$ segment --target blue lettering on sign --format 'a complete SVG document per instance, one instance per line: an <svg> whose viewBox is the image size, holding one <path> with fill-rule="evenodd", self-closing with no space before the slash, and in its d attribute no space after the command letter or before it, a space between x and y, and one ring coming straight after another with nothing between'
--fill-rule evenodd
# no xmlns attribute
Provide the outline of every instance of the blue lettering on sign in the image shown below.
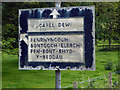
<svg viewBox="0 0 120 90"><path fill-rule="evenodd" d="M31 42L69 42L68 38L58 38L60 37L56 38L39 38L35 37L37 38L31 38Z"/></svg>
<svg viewBox="0 0 120 90"><path fill-rule="evenodd" d="M58 27L71 27L71 23L58 23Z"/></svg>
<svg viewBox="0 0 120 90"><path fill-rule="evenodd" d="M50 27L48 28L55 27L54 23L40 23L39 26L41 28L43 28Z"/></svg>
<svg viewBox="0 0 120 90"><path fill-rule="evenodd" d="M39 26L41 28L47 28L60 27L71 27L72 24L70 23L66 23L62 22L64 23L56 23L58 24L52 23L40 23Z"/></svg>

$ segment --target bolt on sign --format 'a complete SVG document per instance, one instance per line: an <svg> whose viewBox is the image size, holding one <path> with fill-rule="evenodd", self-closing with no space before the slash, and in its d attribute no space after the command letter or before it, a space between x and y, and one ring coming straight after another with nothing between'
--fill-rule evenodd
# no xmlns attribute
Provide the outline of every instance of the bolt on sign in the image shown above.
<svg viewBox="0 0 120 90"><path fill-rule="evenodd" d="M57 70L55 69L65 70L69 69L74 70L95 70L95 7L93 6L82 6L78 7L72 7L52 8L46 8L26 9L20 9L19 12L19 69L22 70L26 69L27 70L41 70L39 69L48 70Z"/></svg>

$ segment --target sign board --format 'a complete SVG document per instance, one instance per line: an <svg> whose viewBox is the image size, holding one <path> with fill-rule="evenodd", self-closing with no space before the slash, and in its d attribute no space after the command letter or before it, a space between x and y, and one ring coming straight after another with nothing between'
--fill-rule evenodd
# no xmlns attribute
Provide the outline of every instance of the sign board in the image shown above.
<svg viewBox="0 0 120 90"><path fill-rule="evenodd" d="M28 62L74 62L72 63L76 62L80 62L84 63L85 59L84 61L84 40L83 35L39 35L35 36L28 36Z"/></svg>
<svg viewBox="0 0 120 90"><path fill-rule="evenodd" d="M29 70L41 70L39 69L48 70L55 70L59 68L61 70L65 70L69 69L74 70L95 70L95 24L94 18L95 20L94 10L95 10L94 6L86 7L88 6L84 7L66 7L57 9L55 8L47 8L27 9L20 9L19 12L19 69L22 70L26 69ZM50 14L56 10L58 14L59 13L56 19Z"/></svg>
<svg viewBox="0 0 120 90"><path fill-rule="evenodd" d="M65 19L64 18L62 19L28 19L28 32L62 32L63 30L63 32L67 31L65 32L70 31L84 31L83 22L84 24L83 19L84 18L71 18L67 19L69 18Z"/></svg>

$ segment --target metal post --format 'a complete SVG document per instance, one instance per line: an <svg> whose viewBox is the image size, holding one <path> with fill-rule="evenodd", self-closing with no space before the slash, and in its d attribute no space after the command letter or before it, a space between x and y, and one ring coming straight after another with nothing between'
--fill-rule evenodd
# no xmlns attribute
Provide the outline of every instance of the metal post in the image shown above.
<svg viewBox="0 0 120 90"><path fill-rule="evenodd" d="M59 89L60 90L61 86L61 71L60 70L56 70L55 73L55 88L57 88L57 90Z"/></svg>
<svg viewBox="0 0 120 90"><path fill-rule="evenodd" d="M55 6L56 8L60 8L61 6L61 2L55 2Z"/></svg>
<svg viewBox="0 0 120 90"><path fill-rule="evenodd" d="M61 71L59 69L55 71L55 86L56 90L61 90ZM55 2L55 8L60 8L61 6L61 2Z"/></svg>

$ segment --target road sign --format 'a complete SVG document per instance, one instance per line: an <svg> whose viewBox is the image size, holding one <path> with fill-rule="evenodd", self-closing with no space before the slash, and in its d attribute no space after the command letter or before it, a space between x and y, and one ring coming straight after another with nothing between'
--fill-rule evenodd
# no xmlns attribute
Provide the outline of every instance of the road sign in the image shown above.
<svg viewBox="0 0 120 90"><path fill-rule="evenodd" d="M79 7L72 7L52 8L46 8L26 9L20 9L19 12L19 69L22 70L26 69L39 70L41 69L46 70L55 70L59 68L61 70L65 70L69 69L74 70L95 70L95 10L94 6L84 6Z"/></svg>

